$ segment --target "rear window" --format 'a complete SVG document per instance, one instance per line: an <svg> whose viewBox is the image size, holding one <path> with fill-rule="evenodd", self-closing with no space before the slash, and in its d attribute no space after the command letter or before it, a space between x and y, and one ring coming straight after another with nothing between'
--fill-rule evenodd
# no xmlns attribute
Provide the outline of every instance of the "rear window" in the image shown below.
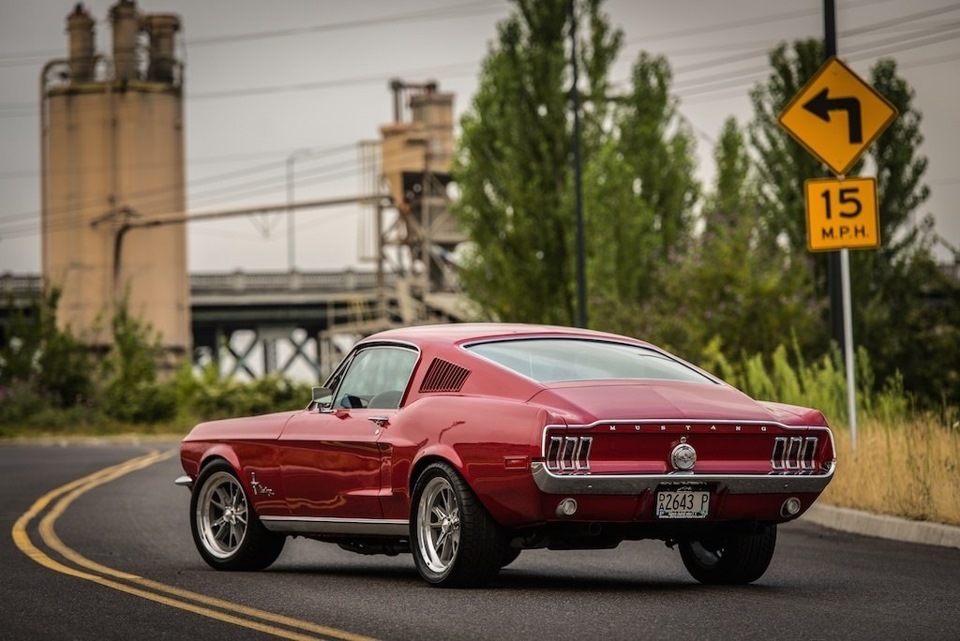
<svg viewBox="0 0 960 641"><path fill-rule="evenodd" d="M688 366L657 351L638 346L618 343L579 339L560 339L550 338L495 341L468 345L466 349L530 378L545 383L558 381L612 379L653 379L713 383L714 381Z"/></svg>

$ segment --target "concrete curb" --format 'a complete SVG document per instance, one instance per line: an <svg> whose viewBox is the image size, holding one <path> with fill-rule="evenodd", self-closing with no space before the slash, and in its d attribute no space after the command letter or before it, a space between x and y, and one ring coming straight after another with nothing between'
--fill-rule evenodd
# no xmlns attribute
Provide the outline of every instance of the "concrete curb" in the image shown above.
<svg viewBox="0 0 960 641"><path fill-rule="evenodd" d="M931 545L960 549L960 527L934 523L915 521L884 515L879 515L862 511L819 503L815 503L799 519L836 530L880 538L912 543Z"/></svg>

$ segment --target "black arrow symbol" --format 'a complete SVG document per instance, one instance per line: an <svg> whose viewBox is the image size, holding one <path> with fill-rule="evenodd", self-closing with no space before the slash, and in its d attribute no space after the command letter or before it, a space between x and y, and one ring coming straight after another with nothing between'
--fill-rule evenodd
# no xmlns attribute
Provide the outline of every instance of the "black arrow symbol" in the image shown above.
<svg viewBox="0 0 960 641"><path fill-rule="evenodd" d="M854 97L834 98L828 98L828 87L824 89L802 106L805 109L826 122L830 122L830 111L839 110L844 110L848 112L849 135L849 144L862 143L861 107L860 100Z"/></svg>

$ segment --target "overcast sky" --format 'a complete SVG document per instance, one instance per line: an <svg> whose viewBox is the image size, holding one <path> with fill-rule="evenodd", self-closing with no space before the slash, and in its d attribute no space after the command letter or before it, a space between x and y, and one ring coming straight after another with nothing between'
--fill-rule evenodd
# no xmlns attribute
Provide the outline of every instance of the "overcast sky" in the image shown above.
<svg viewBox="0 0 960 641"><path fill-rule="evenodd" d="M392 121L391 77L411 82L438 81L441 90L454 93L457 116L469 108L481 61L496 36L496 26L513 8L505 0L277 0L139 0L142 12L179 14L185 67L186 154L189 210L195 212L286 202L286 159L297 152L294 175L297 200L356 195L363 189L355 147L359 141L378 139L380 126ZM750 120L749 89L768 75L767 52L780 42L822 36L821 0L608 0L604 6L614 23L625 31L626 44L613 77L624 81L640 49L666 55L673 66L680 111L697 133L701 177L711 187L713 142L727 116ZM939 0L838 0L839 55L865 79L879 56L895 57L901 73L916 91L915 106L923 113L924 153L931 162L925 179L933 194L921 212L935 214L938 232L954 247L960 247L960 169L956 160L960 142L960 4ZM0 272L38 273L40 268L39 209L38 75L45 61L67 55L66 18L75 3L57 0L0 0L0 171ZM285 215L225 220L189 225L189 267L192 272L287 269L288 255ZM334 269L360 265L361 246L372 244L370 217L356 206L302 212L297 215L296 267L301 270ZM97 22L97 49L108 54L111 38L106 16L114 0L88 0L84 3Z"/></svg>

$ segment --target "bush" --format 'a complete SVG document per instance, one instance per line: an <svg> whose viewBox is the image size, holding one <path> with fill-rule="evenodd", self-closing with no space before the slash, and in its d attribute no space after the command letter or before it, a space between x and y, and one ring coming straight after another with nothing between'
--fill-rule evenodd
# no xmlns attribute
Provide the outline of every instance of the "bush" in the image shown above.
<svg viewBox="0 0 960 641"><path fill-rule="evenodd" d="M846 375L841 354L836 350L808 364L804 360L796 341L789 350L785 345L778 346L769 357L762 354L744 355L737 361L730 362L722 352L722 343L716 337L704 350L701 366L754 398L804 406L818 409L833 423L849 424ZM911 399L904 389L902 378L898 373L877 390L869 357L865 349L860 348L855 359L857 412L887 422L903 421L912 414Z"/></svg>
<svg viewBox="0 0 960 641"><path fill-rule="evenodd" d="M182 412L207 420L236 416L253 415L305 407L310 398L310 388L308 384L296 383L278 375L269 375L244 383L229 377L219 378L215 363L211 363L196 375L189 364L179 370L176 383L178 399Z"/></svg>

